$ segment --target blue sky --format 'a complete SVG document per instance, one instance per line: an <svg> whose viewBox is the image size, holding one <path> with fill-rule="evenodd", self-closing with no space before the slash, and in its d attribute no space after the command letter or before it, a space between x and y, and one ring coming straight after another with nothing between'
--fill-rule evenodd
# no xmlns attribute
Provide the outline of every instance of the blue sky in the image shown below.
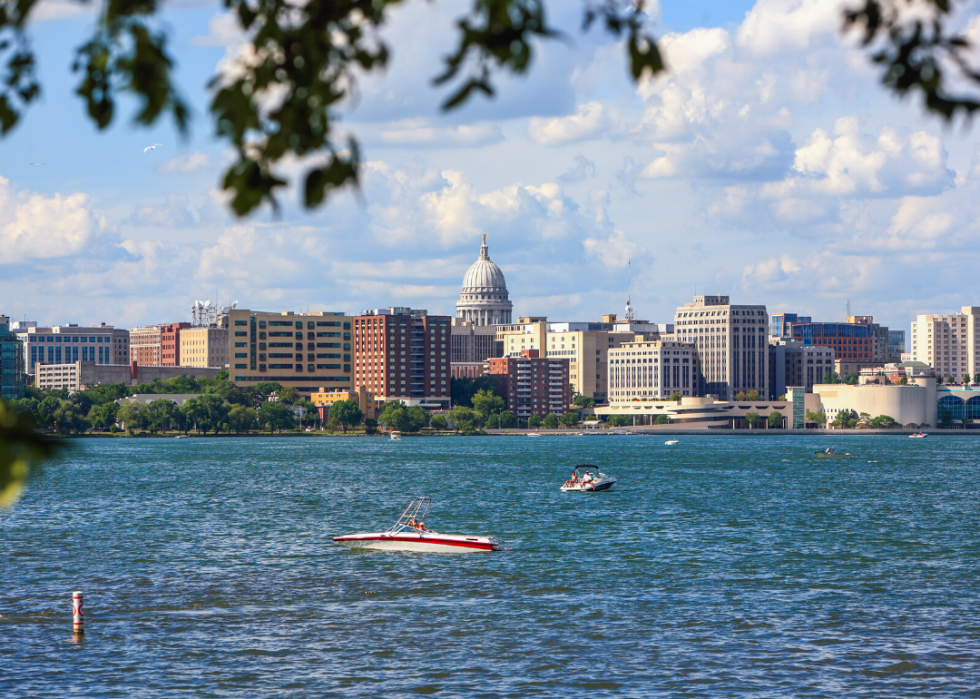
<svg viewBox="0 0 980 699"><path fill-rule="evenodd" d="M196 113L190 137L182 141L166 120L149 130L132 127L133 105L122 100L114 126L101 134L85 119L68 66L93 21L69 2L45 2L32 39L41 62L44 98L0 147L0 312L45 323L106 322L124 326L187 319L192 300L207 298L270 310L359 310L388 305L409 305L451 315L463 274L478 252L480 234L487 234L492 258L505 270L516 313L580 321L623 309L627 259L633 258L633 302L641 317L664 323L695 293L728 293L734 300L840 320L850 299L853 311L906 330L913 315L980 303L977 278L980 172L976 128L948 127L924 115L917 101L898 102L883 92L865 55L839 33L839 3L820 0L760 0L756 2L664 2L650 13L671 70L636 86L626 79L622 47L598 30L581 35L579 2L550 2L552 17L574 40L542 43L529 78L499 80L498 97L443 116L437 108L446 93L430 87L466 2L409 2L384 31L394 53L386 74L360 78L357 103L346 107L341 127L359 137L365 159L362 198L342 195L314 212L303 211L290 192L279 219L264 211L244 220L230 216L218 186L228 155L207 120L207 80L240 53L241 39L217 3L172 2L164 16L178 62L178 81ZM980 40L975 3L968 3L958 25ZM283 169L292 179L302 174L302 162Z"/></svg>

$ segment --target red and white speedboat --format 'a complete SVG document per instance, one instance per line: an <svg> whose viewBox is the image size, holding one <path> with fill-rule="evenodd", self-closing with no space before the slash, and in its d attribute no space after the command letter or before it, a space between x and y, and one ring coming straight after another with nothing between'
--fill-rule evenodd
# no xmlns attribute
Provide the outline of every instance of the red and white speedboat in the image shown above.
<svg viewBox="0 0 980 699"><path fill-rule="evenodd" d="M444 553L458 553L500 550L501 544L495 537L443 534L428 530L424 524L424 518L431 501L429 497L420 497L413 500L393 526L385 532L369 533L359 533L334 537L333 540L351 549Z"/></svg>

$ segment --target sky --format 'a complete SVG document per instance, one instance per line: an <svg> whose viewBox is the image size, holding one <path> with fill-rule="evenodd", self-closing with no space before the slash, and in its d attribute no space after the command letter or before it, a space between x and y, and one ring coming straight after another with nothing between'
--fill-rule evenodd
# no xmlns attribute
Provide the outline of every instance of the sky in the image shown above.
<svg viewBox="0 0 980 699"><path fill-rule="evenodd" d="M916 314L980 305L980 152L977 127L928 117L916 99L899 101L881 89L875 69L853 37L840 36L840 4L835 0L665 0L650 7L650 22L665 55L668 72L634 84L627 77L623 45L597 28L581 33L581 3L548 1L549 16L569 40L539 42L529 77L497 77L498 94L446 115L438 109L447 92L430 84L454 42L454 21L467 10L465 0L413 1L393 12L383 35L393 54L386 72L359 78L356 100L343 107L340 129L359 138L364 162L360 195L341 194L313 212L303 209L291 188L278 216L265 209L241 220L230 213L219 180L232 155L209 123L207 83L241 51L242 37L218 3L175 0L162 15L177 63L176 82L194 110L191 135L182 139L166 118L149 129L133 126L133 102L122 99L112 127L100 133L85 116L70 69L74 48L83 43L94 21L73 2L47 0L31 27L44 94L15 130L0 140L0 313L48 324L104 322L124 327L187 320L196 299L272 311L360 310L399 305L452 316L464 273L477 257L482 233L506 278L515 313L577 322L623 311L632 259L632 303L640 319L671 323L675 308L706 292L826 320L843 320L847 310L906 331ZM980 43L975 0L956 19L957 26ZM302 162L283 168L291 180L302 176Z"/></svg>

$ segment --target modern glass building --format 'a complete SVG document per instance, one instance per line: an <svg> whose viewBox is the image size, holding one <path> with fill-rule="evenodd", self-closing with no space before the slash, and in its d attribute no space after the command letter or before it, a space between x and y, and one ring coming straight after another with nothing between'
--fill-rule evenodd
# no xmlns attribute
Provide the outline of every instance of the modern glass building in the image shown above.
<svg viewBox="0 0 980 699"><path fill-rule="evenodd" d="M0 315L0 398L8 401L24 397L24 369L23 346L17 335L9 330L9 317Z"/></svg>

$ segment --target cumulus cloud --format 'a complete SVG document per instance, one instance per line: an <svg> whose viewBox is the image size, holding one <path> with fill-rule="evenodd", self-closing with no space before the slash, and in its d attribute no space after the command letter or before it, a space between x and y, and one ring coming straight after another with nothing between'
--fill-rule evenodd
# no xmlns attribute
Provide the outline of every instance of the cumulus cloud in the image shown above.
<svg viewBox="0 0 980 699"><path fill-rule="evenodd" d="M611 267L625 267L631 258L635 258L646 250L642 246L628 239L623 231L615 230L610 236L604 239L588 237L583 241L583 245L588 254L600 260L602 264Z"/></svg>
<svg viewBox="0 0 980 699"><path fill-rule="evenodd" d="M540 145L551 146L600 137L615 128L616 118L609 108L597 101L592 101L585 104L579 105L573 115L552 118L530 117L528 124L528 132L532 139Z"/></svg>
<svg viewBox="0 0 980 699"><path fill-rule="evenodd" d="M22 191L14 191L7 179L0 176L0 263L28 262L33 259L49 259L81 254L96 237L105 232L107 225L106 220L92 212L88 196L78 192L67 195L56 194L49 196Z"/></svg>
<svg viewBox="0 0 980 699"><path fill-rule="evenodd" d="M575 159L575 165L571 168L567 170L557 178L558 182L563 183L571 183L580 182L588 178L595 177L596 173L595 163L584 156L578 155Z"/></svg>
<svg viewBox="0 0 980 699"><path fill-rule="evenodd" d="M414 119L398 122L380 131L379 138L383 143L411 147L477 147L495 144L503 140L503 134L496 124L485 122L469 125L439 127L431 125L428 120Z"/></svg>
<svg viewBox="0 0 980 699"><path fill-rule="evenodd" d="M192 154L180 154L160 164L156 168L158 172L165 173L187 173L212 167L212 160L208 155L199 150L195 150Z"/></svg>
<svg viewBox="0 0 980 699"><path fill-rule="evenodd" d="M846 4L840 0L757 0L736 33L738 45L743 49L758 55L770 55L786 51L798 52L806 49L821 36L832 36L840 27L842 10Z"/></svg>

